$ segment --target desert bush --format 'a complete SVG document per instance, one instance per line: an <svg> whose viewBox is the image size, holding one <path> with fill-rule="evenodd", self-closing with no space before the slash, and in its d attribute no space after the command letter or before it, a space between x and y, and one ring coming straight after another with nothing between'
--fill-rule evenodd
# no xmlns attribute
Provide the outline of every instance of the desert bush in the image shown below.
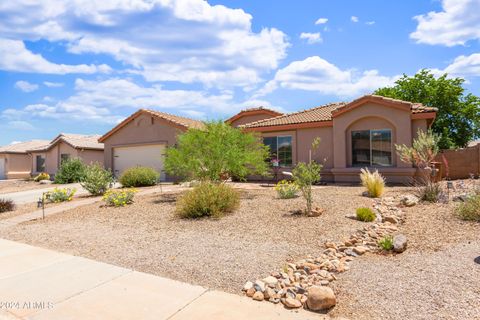
<svg viewBox="0 0 480 320"><path fill-rule="evenodd" d="M15 209L15 205L13 201L9 199L0 199L0 213L11 211L12 211Z"/></svg>
<svg viewBox="0 0 480 320"><path fill-rule="evenodd" d="M156 184L160 176L160 174L154 169L150 167L144 167L139 166L133 167L128 169L123 172L119 179L120 183L125 187L135 187L152 186Z"/></svg>
<svg viewBox="0 0 480 320"><path fill-rule="evenodd" d="M440 184L440 183L428 180L424 180L424 182L419 185L416 189L416 196L421 200L434 203L434 202L438 202L442 194L442 188Z"/></svg>
<svg viewBox="0 0 480 320"><path fill-rule="evenodd" d="M103 166L98 163L94 163L87 166L85 170L85 175L81 184L83 188L93 195L103 195L108 189L110 184L113 180L112 173L108 170L104 169Z"/></svg>
<svg viewBox="0 0 480 320"><path fill-rule="evenodd" d="M35 183L36 182L38 182L42 180L50 180L50 175L48 173L44 172L43 172L39 174L34 178Z"/></svg>
<svg viewBox="0 0 480 320"><path fill-rule="evenodd" d="M78 158L70 158L72 159L67 159L62 162L55 176L54 183L58 184L77 183L82 181L85 175L85 169L86 167L82 160Z"/></svg>
<svg viewBox="0 0 480 320"><path fill-rule="evenodd" d="M366 222L371 222L375 220L376 219L376 215L370 208L362 207L361 208L357 208L356 212L356 216L358 220Z"/></svg>
<svg viewBox="0 0 480 320"><path fill-rule="evenodd" d="M120 189L116 190L112 189L107 190L103 196L103 200L105 201L107 205L112 206L118 207L133 203L134 196L136 192L138 192L136 189L132 188L123 188L125 189Z"/></svg>
<svg viewBox="0 0 480 320"><path fill-rule="evenodd" d="M360 177L362 185L366 188L369 196L375 198L380 197L384 193L385 185L385 180L381 174L380 174L377 169L374 173L370 172L368 168L364 168L366 169L361 169Z"/></svg>
<svg viewBox="0 0 480 320"><path fill-rule="evenodd" d="M284 199L288 199L296 197L299 190L299 188L295 182L286 180L282 180L275 185L275 190L276 190L279 197L279 198Z"/></svg>
<svg viewBox="0 0 480 320"><path fill-rule="evenodd" d="M226 213L232 212L239 207L240 199L239 194L231 187L223 183L217 183L206 181L204 181L191 190L186 192L177 202L176 211L177 215L183 218L192 218L209 217L220 218Z"/></svg>
<svg viewBox="0 0 480 320"><path fill-rule="evenodd" d="M459 204L456 208L456 212L461 219L471 221L476 221L480 222L480 192L475 194L467 197L465 201L465 202Z"/></svg>
<svg viewBox="0 0 480 320"><path fill-rule="evenodd" d="M394 246L393 243L393 237L390 235L389 235L382 237L378 242L379 247L384 250L388 251L392 250Z"/></svg>
<svg viewBox="0 0 480 320"><path fill-rule="evenodd" d="M74 188L54 188L54 190L50 191L45 194L45 198L51 202L57 203L61 202L70 201L72 200L75 193L76 193L76 189Z"/></svg>

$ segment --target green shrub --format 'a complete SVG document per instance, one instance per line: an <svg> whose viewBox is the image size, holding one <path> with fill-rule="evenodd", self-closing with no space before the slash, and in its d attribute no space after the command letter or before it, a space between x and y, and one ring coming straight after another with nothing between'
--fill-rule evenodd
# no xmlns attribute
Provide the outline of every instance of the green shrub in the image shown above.
<svg viewBox="0 0 480 320"><path fill-rule="evenodd" d="M13 201L9 199L0 199L0 213L11 211L12 211L15 209L15 205Z"/></svg>
<svg viewBox="0 0 480 320"><path fill-rule="evenodd" d="M370 208L362 207L361 208L357 208L356 212L356 216L358 220L366 222L371 222L375 220L376 219L376 215L375 214Z"/></svg>
<svg viewBox="0 0 480 320"><path fill-rule="evenodd" d="M225 213L232 212L238 207L240 202L239 195L233 188L222 183L202 182L191 190L186 192L177 202L176 211L177 215L183 218L198 218L208 216L218 218L222 217Z"/></svg>
<svg viewBox="0 0 480 320"><path fill-rule="evenodd" d="M42 180L50 180L50 175L48 173L44 172L43 172L39 174L34 178L35 183L36 182L38 182Z"/></svg>
<svg viewBox="0 0 480 320"><path fill-rule="evenodd" d="M384 250L388 251L392 250L394 246L393 243L393 238L391 235L387 235L380 239L378 242L379 247L383 249Z"/></svg>
<svg viewBox="0 0 480 320"><path fill-rule="evenodd" d="M370 172L368 168L364 168L366 169L361 169L360 177L362 185L366 188L369 196L375 198L379 197L383 194L385 186L385 181L382 175L376 170L374 173Z"/></svg>
<svg viewBox="0 0 480 320"><path fill-rule="evenodd" d="M98 163L94 163L87 166L85 170L85 175L83 180L81 184L83 188L93 195L103 195L108 189L110 184L113 180L112 173L108 170L104 169L103 166Z"/></svg>
<svg viewBox="0 0 480 320"><path fill-rule="evenodd" d="M296 197L299 190L299 188L295 182L284 180L282 180L275 185L275 190L276 190L279 197L279 198L284 199L288 199Z"/></svg>
<svg viewBox="0 0 480 320"><path fill-rule="evenodd" d="M55 188L54 190L50 191L45 194L45 198L51 202L57 203L61 202L70 201L72 200L75 193L76 193L76 189L74 188Z"/></svg>
<svg viewBox="0 0 480 320"><path fill-rule="evenodd" d="M111 189L105 192L103 199L106 203L107 205L112 206L118 207L133 203L134 196L136 192L138 192L136 189L132 188L127 188L123 189L115 190Z"/></svg>
<svg viewBox="0 0 480 320"><path fill-rule="evenodd" d="M456 208L456 212L461 219L466 220L472 221L476 221L480 222L480 194L476 194L468 197L467 198L464 202L459 204Z"/></svg>
<svg viewBox="0 0 480 320"><path fill-rule="evenodd" d="M135 187L152 186L156 184L160 176L160 174L154 169L150 167L143 167L139 166L137 167L129 168L123 172L119 179L120 183L125 187Z"/></svg>
<svg viewBox="0 0 480 320"><path fill-rule="evenodd" d="M78 158L65 159L61 164L60 167L55 175L54 183L58 184L77 183L82 181L85 175L85 169L86 167L82 160Z"/></svg>

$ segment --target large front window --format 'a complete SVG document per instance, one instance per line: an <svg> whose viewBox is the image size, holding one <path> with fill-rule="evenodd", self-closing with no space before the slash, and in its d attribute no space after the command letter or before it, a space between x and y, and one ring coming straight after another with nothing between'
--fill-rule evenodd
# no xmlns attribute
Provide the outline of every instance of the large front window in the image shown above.
<svg viewBox="0 0 480 320"><path fill-rule="evenodd" d="M263 137L263 143L270 148L270 161L277 160L280 166L292 166L292 136L275 136L273 137Z"/></svg>
<svg viewBox="0 0 480 320"><path fill-rule="evenodd" d="M370 130L352 131L352 166L357 167L382 166L392 166L392 154L391 133L391 129L383 129L381 130Z"/></svg>

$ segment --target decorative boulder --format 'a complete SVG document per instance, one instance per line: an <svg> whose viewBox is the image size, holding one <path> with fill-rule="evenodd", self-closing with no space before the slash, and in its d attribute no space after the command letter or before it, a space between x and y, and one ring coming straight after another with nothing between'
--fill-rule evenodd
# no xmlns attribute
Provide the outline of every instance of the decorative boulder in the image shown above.
<svg viewBox="0 0 480 320"><path fill-rule="evenodd" d="M415 206L417 203L418 205L419 200L416 196L412 195L403 195L400 200L401 204L406 205L404 206L410 207Z"/></svg>
<svg viewBox="0 0 480 320"><path fill-rule="evenodd" d="M313 286L308 289L308 293L307 306L310 310L317 311L325 310L330 308L336 305L336 297L333 291L330 287L322 286Z"/></svg>
<svg viewBox="0 0 480 320"><path fill-rule="evenodd" d="M394 252L400 253L405 251L407 247L407 238L405 235L401 234L394 236L393 241L393 248Z"/></svg>
<svg viewBox="0 0 480 320"><path fill-rule="evenodd" d="M41 180L40 179L39 184L53 184L53 181L49 180Z"/></svg>

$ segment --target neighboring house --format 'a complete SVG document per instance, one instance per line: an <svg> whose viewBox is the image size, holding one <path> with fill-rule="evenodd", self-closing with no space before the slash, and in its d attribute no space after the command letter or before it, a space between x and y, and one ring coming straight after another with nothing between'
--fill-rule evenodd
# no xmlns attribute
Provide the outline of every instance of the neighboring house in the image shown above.
<svg viewBox="0 0 480 320"><path fill-rule="evenodd" d="M416 169L410 164L402 162L395 151L395 144L404 144L410 147L419 129L426 130L430 127L435 118L437 109L423 106L419 104L371 95L367 95L348 103L335 103L297 112L258 121L239 126L248 131L260 132L264 142L272 151L272 157L276 157L286 172L299 162L308 162L310 158L324 165L322 176L322 181L349 182L359 181L360 168L367 167L377 169L385 176L388 182L409 182L416 173ZM315 137L321 137L321 142L317 152L312 153L311 145Z"/></svg>
<svg viewBox="0 0 480 320"><path fill-rule="evenodd" d="M56 173L62 161L71 158L78 158L82 159L84 163L89 164L95 162L103 164L104 159L103 144L98 142L100 135L92 135L66 134L62 133L45 145L34 148L30 148L28 151L32 157L30 162L30 166L32 174L35 175L41 172L46 172L53 176Z"/></svg>
<svg viewBox="0 0 480 320"><path fill-rule="evenodd" d="M468 147L474 147L480 144L480 140L474 140L476 141L472 141L468 143Z"/></svg>
<svg viewBox="0 0 480 320"><path fill-rule="evenodd" d="M31 170L32 156L27 151L27 150L48 144L48 141L44 140L31 140L33 141L22 142L0 147L0 180L7 179L12 179L29 178L31 175Z"/></svg>
<svg viewBox="0 0 480 320"><path fill-rule="evenodd" d="M190 128L203 128L203 122L166 113L143 109L140 109L100 138L98 141L104 144L104 159L105 167L111 169L115 176L118 176L126 169L137 166L147 166L155 168L161 175L160 180L173 180L164 173L164 155L166 147L175 145L178 134L184 132Z"/></svg>
<svg viewBox="0 0 480 320"><path fill-rule="evenodd" d="M239 113L224 121L230 124L234 127L238 127L238 126L253 122L270 118L283 115L282 113L262 107L256 108L251 108L240 111Z"/></svg>

